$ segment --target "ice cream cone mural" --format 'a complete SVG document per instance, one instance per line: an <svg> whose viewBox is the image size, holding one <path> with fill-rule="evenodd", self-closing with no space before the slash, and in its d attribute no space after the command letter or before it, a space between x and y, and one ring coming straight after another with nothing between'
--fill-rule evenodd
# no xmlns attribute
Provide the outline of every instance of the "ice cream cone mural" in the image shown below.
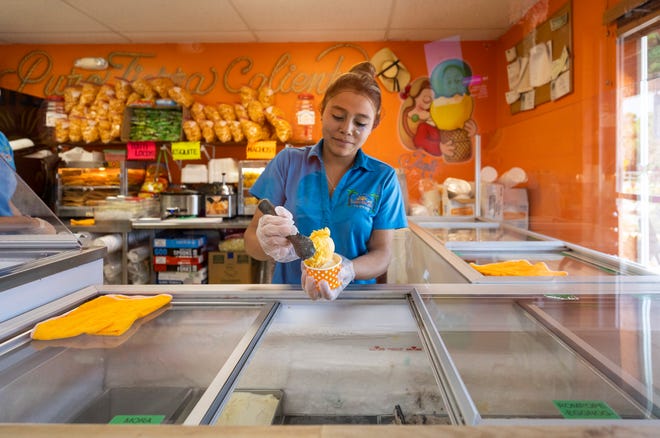
<svg viewBox="0 0 660 438"><path fill-rule="evenodd" d="M462 162L470 159L472 154L472 146L470 137L465 128L466 122L471 119L473 108L473 99L469 93L468 85L472 75L470 67L463 60L451 59L438 64L433 70L430 80L434 95L434 99L430 108L431 117L436 126L440 131L440 143L445 144L451 142L452 148L441 148L445 160L449 162Z"/></svg>
<svg viewBox="0 0 660 438"><path fill-rule="evenodd" d="M423 150L433 156L442 156L446 162L455 163L469 161L472 156L472 136L476 135L477 126L472 118L474 102L468 88L472 75L470 65L459 59L452 59L441 62L433 70L430 78L424 77L417 78L400 93L403 103L400 120L402 142L410 149Z"/></svg>

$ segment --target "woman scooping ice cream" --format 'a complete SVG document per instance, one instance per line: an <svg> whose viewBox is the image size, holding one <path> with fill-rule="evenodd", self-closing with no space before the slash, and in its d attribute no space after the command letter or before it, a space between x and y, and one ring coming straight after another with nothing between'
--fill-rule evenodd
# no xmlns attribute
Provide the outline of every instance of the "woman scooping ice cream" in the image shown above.
<svg viewBox="0 0 660 438"><path fill-rule="evenodd" d="M272 283L300 284L311 299L335 300L349 283L365 284L375 283L377 277L386 272L391 259L394 230L407 227L403 197L394 169L387 164L365 154L361 148L380 121L381 105L381 91L376 81L376 70L369 62L361 62L330 84L321 102L322 138L316 145L297 148L286 148L276 155L250 190L251 194L259 199L268 198L276 207L277 216L264 215L257 210L246 231L245 238L248 253L256 259L277 261ZM317 282L303 268L286 236L299 232L308 236L314 231L325 227L329 229L335 245L335 253L341 256L341 267L338 274L341 283L332 288L325 279Z"/></svg>

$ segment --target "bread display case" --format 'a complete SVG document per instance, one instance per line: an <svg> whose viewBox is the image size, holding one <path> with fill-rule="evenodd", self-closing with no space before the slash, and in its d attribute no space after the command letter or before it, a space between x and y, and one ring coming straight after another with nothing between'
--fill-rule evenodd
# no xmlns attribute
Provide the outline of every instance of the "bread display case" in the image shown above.
<svg viewBox="0 0 660 438"><path fill-rule="evenodd" d="M251 216L255 213L258 201L258 199L250 195L249 190L264 170L269 160L243 160L238 162L239 172L239 183L237 207L238 215L246 215Z"/></svg>
<svg viewBox="0 0 660 438"><path fill-rule="evenodd" d="M57 172L57 198L55 208L58 217L94 217L94 206L110 197L123 196L137 196L145 176L145 170L141 168L128 168L125 161L121 161L121 167L106 167L105 162L70 162L64 167L60 167Z"/></svg>

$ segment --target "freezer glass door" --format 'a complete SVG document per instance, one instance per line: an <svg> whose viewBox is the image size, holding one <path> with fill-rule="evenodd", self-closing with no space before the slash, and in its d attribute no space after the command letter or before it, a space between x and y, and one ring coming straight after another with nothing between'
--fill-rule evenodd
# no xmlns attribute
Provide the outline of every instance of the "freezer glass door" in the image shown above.
<svg viewBox="0 0 660 438"><path fill-rule="evenodd" d="M31 341L25 333L5 343L0 355L0 423L136 423L181 424L197 402L267 306L263 304L224 304L220 302L189 302L180 298L173 304L137 321L126 333L118 337L84 335L60 340L44 341Z"/></svg>
<svg viewBox="0 0 660 438"><path fill-rule="evenodd" d="M418 331L418 325L405 298L393 300L341 300L333 302L307 302L283 303L238 381L235 393L252 393L255 400L267 393L280 400L276 415L268 419L280 424L389 424L397 421L395 411L399 412L408 424L448 424L449 422L439 387L435 380L431 365ZM247 425L258 414L242 417L228 407L219 418L219 424Z"/></svg>
<svg viewBox="0 0 660 438"><path fill-rule="evenodd" d="M643 419L651 414L615 383L599 372L593 364L570 348L529 313L513 298L454 298L428 297L424 300L435 326L481 419L561 419L576 415L601 415L605 418Z"/></svg>

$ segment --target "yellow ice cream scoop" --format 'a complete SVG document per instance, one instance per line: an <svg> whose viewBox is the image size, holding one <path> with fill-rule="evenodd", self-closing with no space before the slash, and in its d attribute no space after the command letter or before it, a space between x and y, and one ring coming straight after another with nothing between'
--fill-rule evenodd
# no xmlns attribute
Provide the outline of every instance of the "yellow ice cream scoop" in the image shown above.
<svg viewBox="0 0 660 438"><path fill-rule="evenodd" d="M305 260L304 262L308 267L320 268L333 262L333 256L335 249L335 245L333 240L330 236L330 229L326 227L321 229L313 231L310 236L315 248L315 254L311 257Z"/></svg>

